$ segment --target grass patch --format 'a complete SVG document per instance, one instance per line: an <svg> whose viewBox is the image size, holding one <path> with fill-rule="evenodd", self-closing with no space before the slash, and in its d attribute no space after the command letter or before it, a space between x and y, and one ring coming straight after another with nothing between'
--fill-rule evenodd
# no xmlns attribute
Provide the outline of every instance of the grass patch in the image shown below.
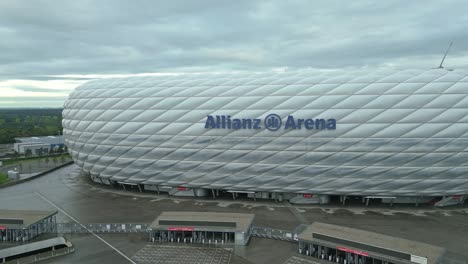
<svg viewBox="0 0 468 264"><path fill-rule="evenodd" d="M1 172L0 173L0 184L3 184L9 181L8 176L5 174Z"/></svg>

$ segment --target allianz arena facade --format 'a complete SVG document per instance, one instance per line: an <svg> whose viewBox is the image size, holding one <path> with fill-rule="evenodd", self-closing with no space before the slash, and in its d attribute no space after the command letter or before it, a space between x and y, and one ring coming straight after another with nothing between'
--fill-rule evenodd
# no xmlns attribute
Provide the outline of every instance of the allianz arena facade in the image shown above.
<svg viewBox="0 0 468 264"><path fill-rule="evenodd" d="M280 197L353 196L391 198L461 196L468 194L468 71L433 70L321 72L304 71L279 73L225 74L198 74L163 76L151 76L95 80L78 87L65 102L63 113L63 133L70 153L76 164L96 181L106 184L124 185L136 185L142 190L167 190L171 193L190 190L195 194L227 192L252 194L267 198Z"/></svg>

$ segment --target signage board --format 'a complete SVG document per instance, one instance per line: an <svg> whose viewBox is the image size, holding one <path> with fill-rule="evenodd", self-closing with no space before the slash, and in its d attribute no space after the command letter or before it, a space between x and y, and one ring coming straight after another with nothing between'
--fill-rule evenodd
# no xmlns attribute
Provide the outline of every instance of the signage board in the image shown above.
<svg viewBox="0 0 468 264"><path fill-rule="evenodd" d="M338 250L347 252L363 256L368 256L370 255L366 252L361 251L357 250L355 250L343 247L338 247Z"/></svg>
<svg viewBox="0 0 468 264"><path fill-rule="evenodd" d="M286 130L299 130L303 129L310 130L335 130L337 124L336 119L312 118L297 118L291 115L287 116L284 121L279 115L273 113L267 115L263 120L258 118L233 118L229 115L207 115L204 128L209 129L231 129L235 130L246 129L250 129L259 130L264 128L271 131L276 131L281 129Z"/></svg>
<svg viewBox="0 0 468 264"><path fill-rule="evenodd" d="M168 230L171 231L194 231L194 228L192 227L168 227Z"/></svg>

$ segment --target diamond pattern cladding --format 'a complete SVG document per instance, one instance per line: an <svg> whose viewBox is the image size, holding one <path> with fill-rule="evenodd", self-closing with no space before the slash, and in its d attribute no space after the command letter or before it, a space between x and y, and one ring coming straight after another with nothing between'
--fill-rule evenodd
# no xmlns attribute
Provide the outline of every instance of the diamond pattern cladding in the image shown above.
<svg viewBox="0 0 468 264"><path fill-rule="evenodd" d="M95 80L78 87L65 103L63 114L64 135L71 154L76 163L86 172L103 178L134 183L255 191L363 195L423 196L468 194L468 71L408 70L403 71L353 71L264 73L240 74L201 74L170 76L151 76ZM262 118L271 113L276 113L284 119L289 115L299 118L336 118L337 130L280 130L273 132L266 129L254 130L204 129L206 115L230 115L234 118Z"/></svg>

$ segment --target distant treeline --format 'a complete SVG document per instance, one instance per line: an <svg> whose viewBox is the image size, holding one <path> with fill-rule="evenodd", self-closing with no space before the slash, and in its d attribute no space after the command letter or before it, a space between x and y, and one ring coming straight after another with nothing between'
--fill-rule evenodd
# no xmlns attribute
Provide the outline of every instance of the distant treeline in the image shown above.
<svg viewBox="0 0 468 264"><path fill-rule="evenodd" d="M40 136L57 135L62 133L62 109L0 109L0 144L13 143L15 142L14 137Z"/></svg>

